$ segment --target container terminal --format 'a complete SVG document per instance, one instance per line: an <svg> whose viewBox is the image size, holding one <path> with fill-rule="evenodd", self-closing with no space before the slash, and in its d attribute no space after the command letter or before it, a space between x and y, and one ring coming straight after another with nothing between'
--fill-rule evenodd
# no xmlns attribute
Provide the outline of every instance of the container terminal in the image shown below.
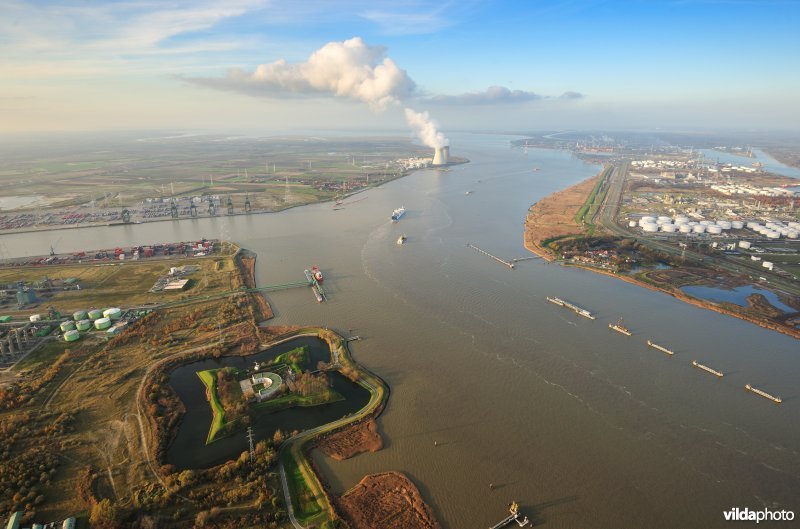
<svg viewBox="0 0 800 529"><path fill-rule="evenodd" d="M610 329L625 335L628 336L632 336L632 334L628 328L623 324L622 317L614 324L609 324L608 326Z"/></svg>
<svg viewBox="0 0 800 529"><path fill-rule="evenodd" d="M699 363L695 360L691 362L693 366L705 371L716 376L720 378L724 376L724 374L709 367Z"/></svg>
<svg viewBox="0 0 800 529"><path fill-rule="evenodd" d="M749 384L746 384L745 387L746 390L761 396L774 402L779 405L782 401L781 398L773 396L759 389L753 387Z"/></svg>
<svg viewBox="0 0 800 529"><path fill-rule="evenodd" d="M545 298L552 303L564 307L568 308L572 310L577 314L592 320L596 317L588 310L556 297L553 298L549 297Z"/></svg>
<svg viewBox="0 0 800 529"><path fill-rule="evenodd" d="M674 355L674 352L660 345L656 344L650 340L647 340L647 345L651 347L661 351L671 356Z"/></svg>

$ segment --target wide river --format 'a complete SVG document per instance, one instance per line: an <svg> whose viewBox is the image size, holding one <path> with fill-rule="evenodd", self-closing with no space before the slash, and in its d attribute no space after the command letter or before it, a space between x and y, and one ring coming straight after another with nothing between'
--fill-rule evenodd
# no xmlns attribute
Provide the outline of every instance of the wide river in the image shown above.
<svg viewBox="0 0 800 529"><path fill-rule="evenodd" d="M262 285L299 281L304 268L317 263L325 274L329 301L318 305L306 288L269 293L277 323L327 325L365 338L351 345L356 359L384 378L392 388L389 404L379 423L387 445L382 451L338 463L316 455L333 488L343 492L367 473L396 469L410 474L446 528L482 528L502 519L509 501L517 499L526 515L550 528L645 528L728 527L722 512L733 507L800 509L800 342L742 321L683 303L668 296L593 273L536 260L520 262L513 271L465 246L469 241L507 259L526 256L522 243L523 220L530 203L598 172L562 151L529 150L528 154L509 148L511 137L463 134L452 137L452 153L472 160L449 171L425 170L357 196L364 199L336 212L326 203L270 214L2 236L0 249L11 255L44 254L52 243L61 252L207 237L227 237L258 253L257 280ZM547 295L563 297L598 314L594 322L546 302ZM783 398L780 407L743 389L747 382ZM607 325L622 316L635 335L629 338L609 330ZM726 373L722 380L690 366L694 359ZM677 351L673 358L645 346L647 338ZM404 204L409 211L398 224L389 222L390 211ZM408 236L407 245L394 244L401 232Z"/></svg>

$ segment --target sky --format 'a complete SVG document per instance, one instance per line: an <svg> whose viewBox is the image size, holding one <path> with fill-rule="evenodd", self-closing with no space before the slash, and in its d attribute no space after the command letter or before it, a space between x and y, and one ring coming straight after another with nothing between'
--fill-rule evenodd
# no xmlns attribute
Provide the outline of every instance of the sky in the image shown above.
<svg viewBox="0 0 800 529"><path fill-rule="evenodd" d="M325 0L153 0L91 1L4 0L0 15L0 132L136 130L278 131L347 129L360 130L401 130L412 127L422 139L430 122L444 130L562 130L566 129L645 130L798 130L800 118L800 0L519 0L515 1Z"/></svg>

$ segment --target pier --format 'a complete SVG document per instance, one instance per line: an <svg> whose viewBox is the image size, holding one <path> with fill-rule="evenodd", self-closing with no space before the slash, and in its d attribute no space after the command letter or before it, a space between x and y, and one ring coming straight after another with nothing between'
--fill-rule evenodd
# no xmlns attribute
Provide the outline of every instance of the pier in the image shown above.
<svg viewBox="0 0 800 529"><path fill-rule="evenodd" d="M763 397L776 403L776 404L780 404L783 400L781 398L773 396L759 389L753 387L749 384L745 384L745 389L751 392Z"/></svg>
<svg viewBox="0 0 800 529"><path fill-rule="evenodd" d="M510 268L510 269L514 269L515 267L514 263L503 259L492 254L470 243L467 243L467 246L485 255L506 266Z"/></svg>
<svg viewBox="0 0 800 529"><path fill-rule="evenodd" d="M724 376L724 374L709 367L699 363L696 361L692 361L692 365L698 368L716 376L720 378Z"/></svg>
<svg viewBox="0 0 800 529"><path fill-rule="evenodd" d="M647 344L647 345L653 348L661 351L671 356L674 355L674 352L668 349L649 340L648 339Z"/></svg>
<svg viewBox="0 0 800 529"><path fill-rule="evenodd" d="M519 508L516 502L512 502L509 511L510 515L505 518L496 524L490 527L489 529L500 529L512 523L512 522L516 522L518 526L523 527L530 525L532 528L532 524L526 516L520 520L521 513L519 513Z"/></svg>

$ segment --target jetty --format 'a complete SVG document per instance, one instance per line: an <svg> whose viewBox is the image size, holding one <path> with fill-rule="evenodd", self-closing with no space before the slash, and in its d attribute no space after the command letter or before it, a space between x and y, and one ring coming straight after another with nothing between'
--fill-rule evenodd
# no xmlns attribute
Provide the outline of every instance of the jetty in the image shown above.
<svg viewBox="0 0 800 529"><path fill-rule="evenodd" d="M510 268L510 269L514 269L515 267L514 263L503 259L492 254L488 252L477 246L467 242L467 246L483 254L504 265Z"/></svg>
<svg viewBox="0 0 800 529"><path fill-rule="evenodd" d="M709 367L699 363L696 360L691 362L693 366L705 371L716 376L720 378L724 376L724 374Z"/></svg>
<svg viewBox="0 0 800 529"><path fill-rule="evenodd" d="M529 526L533 527L533 525L526 516L523 517L519 511L519 507L516 502L512 502L509 509L509 516L508 516L496 524L490 527L489 529L500 529L514 522L521 527Z"/></svg>
<svg viewBox="0 0 800 529"><path fill-rule="evenodd" d="M761 396L778 404L782 402L781 398L773 396L759 389L753 387L749 384L746 384L745 387L746 390Z"/></svg>
<svg viewBox="0 0 800 529"><path fill-rule="evenodd" d="M650 340L647 340L647 345L653 348L661 351L671 356L674 355L674 352L660 345L656 344Z"/></svg>

